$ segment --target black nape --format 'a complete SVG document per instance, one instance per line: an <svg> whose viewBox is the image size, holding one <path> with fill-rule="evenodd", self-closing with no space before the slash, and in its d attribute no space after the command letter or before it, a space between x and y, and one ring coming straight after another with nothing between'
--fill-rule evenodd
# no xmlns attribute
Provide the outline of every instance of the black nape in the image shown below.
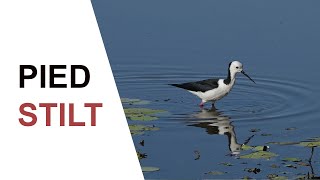
<svg viewBox="0 0 320 180"><path fill-rule="evenodd" d="M224 78L224 84L228 85L229 83L230 85L231 79L230 67L229 66L228 72L228 76L225 80ZM230 62L230 64L231 64L231 63Z"/></svg>

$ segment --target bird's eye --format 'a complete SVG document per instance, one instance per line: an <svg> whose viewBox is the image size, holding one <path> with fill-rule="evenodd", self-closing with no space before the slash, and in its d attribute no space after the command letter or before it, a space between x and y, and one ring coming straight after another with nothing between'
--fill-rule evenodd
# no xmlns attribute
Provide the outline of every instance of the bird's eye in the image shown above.
<svg viewBox="0 0 320 180"><path fill-rule="evenodd" d="M240 67L235 67L238 69Z"/></svg>

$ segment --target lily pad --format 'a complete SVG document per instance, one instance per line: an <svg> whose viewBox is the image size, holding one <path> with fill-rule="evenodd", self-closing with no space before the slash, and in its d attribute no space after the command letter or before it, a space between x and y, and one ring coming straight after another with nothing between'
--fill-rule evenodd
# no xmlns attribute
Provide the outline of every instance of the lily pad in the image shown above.
<svg viewBox="0 0 320 180"><path fill-rule="evenodd" d="M139 125L129 125L129 128L132 135L137 135L144 134L144 131L153 131L160 130L158 129L160 128L151 126Z"/></svg>
<svg viewBox="0 0 320 180"><path fill-rule="evenodd" d="M288 180L288 177L284 176L278 176L276 177L271 179L274 180Z"/></svg>
<svg viewBox="0 0 320 180"><path fill-rule="evenodd" d="M141 135L145 133L142 131L130 131L130 132L132 136L135 135Z"/></svg>
<svg viewBox="0 0 320 180"><path fill-rule="evenodd" d="M241 149L246 151L247 150L253 149L253 147L248 145L243 144L241 147Z"/></svg>
<svg viewBox="0 0 320 180"><path fill-rule="evenodd" d="M269 144L282 145L291 145L300 144L297 142L269 142L265 144Z"/></svg>
<svg viewBox="0 0 320 180"><path fill-rule="evenodd" d="M142 166L142 171L145 172L153 172L158 171L161 169L157 167L150 167L144 166L143 168Z"/></svg>
<svg viewBox="0 0 320 180"><path fill-rule="evenodd" d="M233 164L224 162L218 164L221 164L219 165L229 166L233 166Z"/></svg>
<svg viewBox="0 0 320 180"><path fill-rule="evenodd" d="M278 176L278 177L271 179L274 180L288 180L289 178L285 176Z"/></svg>
<svg viewBox="0 0 320 180"><path fill-rule="evenodd" d="M308 179L307 175L300 175L295 178L297 180L304 180Z"/></svg>
<svg viewBox="0 0 320 180"><path fill-rule="evenodd" d="M265 151L270 148L268 147L270 146L256 146L255 145L254 150L259 151Z"/></svg>
<svg viewBox="0 0 320 180"><path fill-rule="evenodd" d="M302 160L298 158L294 158L286 157L288 158L283 158L282 161L293 162L299 162Z"/></svg>
<svg viewBox="0 0 320 180"><path fill-rule="evenodd" d="M271 152L263 151L257 151L249 154L243 155L240 156L241 159L270 159L279 155L276 154Z"/></svg>
<svg viewBox="0 0 320 180"><path fill-rule="evenodd" d="M138 115L131 115L127 116L130 120L139 121L148 121L157 120L158 118L153 116L143 115L144 114L140 114Z"/></svg>
<svg viewBox="0 0 320 180"><path fill-rule="evenodd" d="M210 171L204 174L213 175L221 175L226 174L224 172L216 171Z"/></svg>
<svg viewBox="0 0 320 180"><path fill-rule="evenodd" d="M267 177L272 180L287 180L288 178L284 176L280 176L276 174L269 174Z"/></svg>
<svg viewBox="0 0 320 180"><path fill-rule="evenodd" d="M242 150L246 150L244 151L248 150L263 151L264 151L270 147L266 146L253 146L245 145L245 144L241 146Z"/></svg>
<svg viewBox="0 0 320 180"><path fill-rule="evenodd" d="M163 110L159 110L144 108L125 108L124 110L126 114L154 114L162 112L164 112Z"/></svg>
<svg viewBox="0 0 320 180"><path fill-rule="evenodd" d="M127 118L131 120L148 121L154 120L159 119L153 115L158 113L165 112L166 111L160 110L151 109L145 108L125 108L124 111Z"/></svg>
<svg viewBox="0 0 320 180"><path fill-rule="evenodd" d="M121 97L121 101L123 104L136 105L145 105L150 103L150 101L143 100L139 99L122 98Z"/></svg>
<svg viewBox="0 0 320 180"><path fill-rule="evenodd" d="M133 131L150 131L159 130L159 128L151 126L139 125L129 125L129 129Z"/></svg>
<svg viewBox="0 0 320 180"><path fill-rule="evenodd" d="M313 142L301 142L298 144L299 146L310 147L316 147L320 146L320 141L317 141Z"/></svg>

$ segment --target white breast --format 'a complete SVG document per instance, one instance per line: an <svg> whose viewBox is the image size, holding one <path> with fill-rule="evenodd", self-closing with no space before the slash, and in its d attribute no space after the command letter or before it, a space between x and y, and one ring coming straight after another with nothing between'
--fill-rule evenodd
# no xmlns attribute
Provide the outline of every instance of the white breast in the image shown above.
<svg viewBox="0 0 320 180"><path fill-rule="evenodd" d="M191 92L193 94L194 94L200 98L205 102L210 101L216 101L227 95L231 90L234 84L235 80L236 79L231 80L231 81L228 85L224 84L223 79L221 79L218 81L218 85L220 85L216 88L205 92L199 92L201 91L196 92L192 91L188 91Z"/></svg>

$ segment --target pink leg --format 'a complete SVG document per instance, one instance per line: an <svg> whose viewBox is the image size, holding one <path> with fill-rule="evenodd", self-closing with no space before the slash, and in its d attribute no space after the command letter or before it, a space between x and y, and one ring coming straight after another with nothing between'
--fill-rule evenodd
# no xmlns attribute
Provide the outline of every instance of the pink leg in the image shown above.
<svg viewBox="0 0 320 180"><path fill-rule="evenodd" d="M204 103L206 103L202 101L199 105L200 108L203 108L204 107Z"/></svg>

